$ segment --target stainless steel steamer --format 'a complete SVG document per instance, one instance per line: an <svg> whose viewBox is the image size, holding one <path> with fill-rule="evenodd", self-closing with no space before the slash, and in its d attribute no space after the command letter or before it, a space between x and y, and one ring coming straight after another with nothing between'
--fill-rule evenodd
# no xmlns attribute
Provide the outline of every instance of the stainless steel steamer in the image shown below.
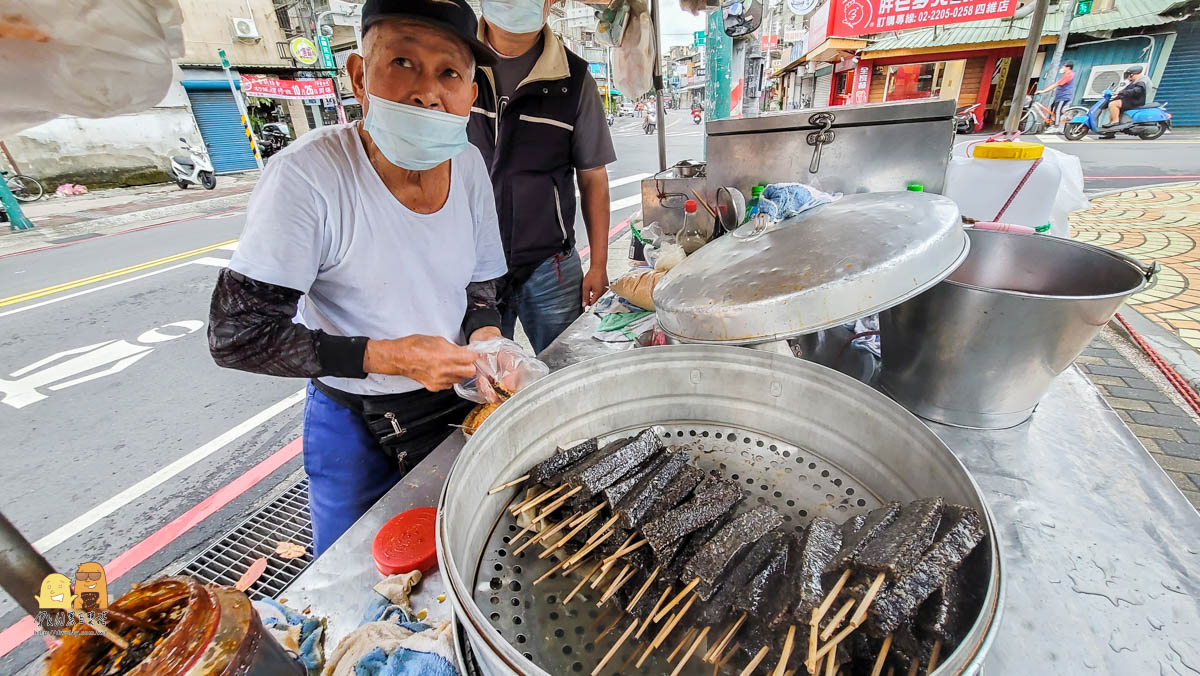
<svg viewBox="0 0 1200 676"><path fill-rule="evenodd" d="M534 587L533 583L550 565L534 556L536 546L513 558L504 540L514 532L505 507L516 488L488 497L491 485L520 475L560 445L595 435L603 438L655 424L664 426L670 443L690 451L698 466L746 482L750 504L772 504L785 515L791 528L803 528L812 517L823 514L840 521L892 499L905 500L934 495L979 509L986 517L990 535L982 546L982 609L959 649L936 670L938 675L976 673L996 630L1004 593L994 522L976 484L954 455L929 428L891 400L849 377L809 362L765 352L726 346L681 345L636 350L574 364L538 382L502 406L470 440L450 471L439 501L438 557L457 616L485 674L588 673L616 639L611 634L598 645L594 642L608 622L595 607L596 593L565 606L561 599L579 578L552 578ZM624 646L607 670L612 674L628 658L632 646ZM666 673L672 667L650 661L645 673Z"/></svg>

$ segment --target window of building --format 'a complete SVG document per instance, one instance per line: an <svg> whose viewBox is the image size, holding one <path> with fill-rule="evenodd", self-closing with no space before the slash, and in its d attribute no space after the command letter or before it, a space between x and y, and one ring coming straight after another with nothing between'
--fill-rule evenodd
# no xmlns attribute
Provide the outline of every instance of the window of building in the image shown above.
<svg viewBox="0 0 1200 676"><path fill-rule="evenodd" d="M888 101L939 97L945 65L945 61L929 63L907 64L889 66L883 100Z"/></svg>

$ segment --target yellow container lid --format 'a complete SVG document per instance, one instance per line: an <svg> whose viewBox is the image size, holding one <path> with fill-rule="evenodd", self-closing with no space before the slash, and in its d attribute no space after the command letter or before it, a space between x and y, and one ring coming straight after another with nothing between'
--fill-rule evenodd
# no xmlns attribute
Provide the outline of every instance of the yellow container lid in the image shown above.
<svg viewBox="0 0 1200 676"><path fill-rule="evenodd" d="M1023 160L1033 160L1043 157L1044 146L1040 144L1020 141L1000 141L1002 142L983 143L974 147L973 156L980 159Z"/></svg>

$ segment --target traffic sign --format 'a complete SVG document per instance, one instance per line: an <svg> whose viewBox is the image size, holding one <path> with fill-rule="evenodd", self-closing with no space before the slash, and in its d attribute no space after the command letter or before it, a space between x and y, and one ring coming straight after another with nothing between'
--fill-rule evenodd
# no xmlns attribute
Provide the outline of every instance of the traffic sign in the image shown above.
<svg viewBox="0 0 1200 676"><path fill-rule="evenodd" d="M219 49L218 53L223 69L230 69L230 63L223 49Z"/></svg>
<svg viewBox="0 0 1200 676"><path fill-rule="evenodd" d="M329 38L323 34L318 37L318 43L324 67L328 69L332 69L336 68L336 63L333 55L331 49Z"/></svg>
<svg viewBox="0 0 1200 676"><path fill-rule="evenodd" d="M695 31L693 35L693 46L698 47L705 45L705 31Z"/></svg>
<svg viewBox="0 0 1200 676"><path fill-rule="evenodd" d="M1093 6L1093 0L1078 0L1075 13L1075 16L1083 16L1091 13Z"/></svg>

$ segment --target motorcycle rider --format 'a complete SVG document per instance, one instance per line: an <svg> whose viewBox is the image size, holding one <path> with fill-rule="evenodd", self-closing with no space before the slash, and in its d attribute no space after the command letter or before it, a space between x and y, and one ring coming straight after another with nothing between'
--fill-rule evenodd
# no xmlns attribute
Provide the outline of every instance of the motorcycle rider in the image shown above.
<svg viewBox="0 0 1200 676"><path fill-rule="evenodd" d="M1109 121L1105 128L1117 126L1120 122L1122 111L1127 112L1144 106L1147 99L1147 82L1142 74L1143 68L1139 65L1132 65L1125 71L1124 76L1126 85L1114 94L1108 105Z"/></svg>

